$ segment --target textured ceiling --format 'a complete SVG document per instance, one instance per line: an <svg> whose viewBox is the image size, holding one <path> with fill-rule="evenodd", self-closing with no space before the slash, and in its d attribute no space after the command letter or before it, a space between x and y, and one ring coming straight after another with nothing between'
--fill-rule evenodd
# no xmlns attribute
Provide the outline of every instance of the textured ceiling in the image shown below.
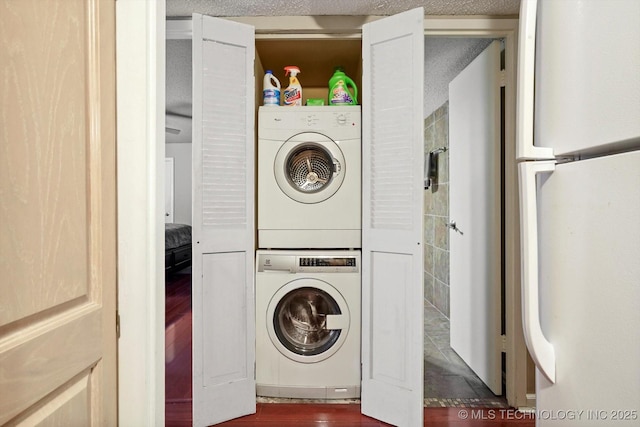
<svg viewBox="0 0 640 427"><path fill-rule="evenodd" d="M518 15L520 0L166 0L166 16L190 16L193 12L215 16L225 17L240 16L282 16L347 15L390 15L418 7L423 6L427 15Z"/></svg>
<svg viewBox="0 0 640 427"><path fill-rule="evenodd" d="M483 38L449 38L425 37L424 56L425 60L424 69L424 101L423 108L424 116L427 117L434 111L445 103L449 97L448 87L450 82L474 59L491 43L493 39Z"/></svg>

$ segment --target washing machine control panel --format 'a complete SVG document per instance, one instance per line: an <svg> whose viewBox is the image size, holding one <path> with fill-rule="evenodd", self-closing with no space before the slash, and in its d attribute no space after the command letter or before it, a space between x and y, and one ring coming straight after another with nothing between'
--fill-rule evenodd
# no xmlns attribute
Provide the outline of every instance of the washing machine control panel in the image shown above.
<svg viewBox="0 0 640 427"><path fill-rule="evenodd" d="M345 257L322 257L320 256L308 257L301 256L297 258L297 272L309 272L320 273L324 272L339 273L341 272L350 273L359 271L359 266L356 257L347 256Z"/></svg>
<svg viewBox="0 0 640 427"><path fill-rule="evenodd" d="M259 272L270 271L274 271L294 273L350 273L359 272L359 257L355 256L285 256L272 254L259 256L257 266Z"/></svg>
<svg viewBox="0 0 640 427"><path fill-rule="evenodd" d="M355 257L330 258L318 257L299 257L299 267L307 267L311 266L316 267L356 267L356 261Z"/></svg>

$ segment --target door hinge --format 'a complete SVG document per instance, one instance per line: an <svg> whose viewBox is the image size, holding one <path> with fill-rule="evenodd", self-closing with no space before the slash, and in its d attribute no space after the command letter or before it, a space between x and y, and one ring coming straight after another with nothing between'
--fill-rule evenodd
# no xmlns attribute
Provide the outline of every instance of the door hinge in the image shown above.
<svg viewBox="0 0 640 427"><path fill-rule="evenodd" d="M507 342L506 335L501 335L501 351L502 353L506 353L507 351Z"/></svg>
<svg viewBox="0 0 640 427"><path fill-rule="evenodd" d="M505 69L501 69L499 73L499 79L500 87L505 87L506 85L506 71Z"/></svg>
<svg viewBox="0 0 640 427"><path fill-rule="evenodd" d="M116 338L118 338L119 339L121 335L120 332L120 316L118 312L116 312Z"/></svg>

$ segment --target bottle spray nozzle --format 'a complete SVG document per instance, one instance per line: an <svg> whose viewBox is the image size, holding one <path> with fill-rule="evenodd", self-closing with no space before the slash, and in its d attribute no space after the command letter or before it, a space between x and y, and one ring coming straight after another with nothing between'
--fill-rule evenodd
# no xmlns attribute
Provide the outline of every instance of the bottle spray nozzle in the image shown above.
<svg viewBox="0 0 640 427"><path fill-rule="evenodd" d="M284 67L285 72L285 76L292 75L290 76L295 77L299 72L300 74L300 70L298 67L294 66L288 66Z"/></svg>

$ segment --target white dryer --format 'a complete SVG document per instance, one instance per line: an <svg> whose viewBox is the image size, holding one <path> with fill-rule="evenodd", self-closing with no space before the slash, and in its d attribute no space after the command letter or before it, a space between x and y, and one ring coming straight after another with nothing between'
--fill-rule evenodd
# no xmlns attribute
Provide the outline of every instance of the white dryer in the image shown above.
<svg viewBox="0 0 640 427"><path fill-rule="evenodd" d="M320 107L294 107L268 108L260 107L258 133L258 247L280 249L307 248L361 248L361 106L336 107L325 106Z"/></svg>
<svg viewBox="0 0 640 427"><path fill-rule="evenodd" d="M360 396L360 340L361 292L360 251L268 251L258 250L256 258L256 375L257 392L259 396L326 399L355 398Z"/></svg>

